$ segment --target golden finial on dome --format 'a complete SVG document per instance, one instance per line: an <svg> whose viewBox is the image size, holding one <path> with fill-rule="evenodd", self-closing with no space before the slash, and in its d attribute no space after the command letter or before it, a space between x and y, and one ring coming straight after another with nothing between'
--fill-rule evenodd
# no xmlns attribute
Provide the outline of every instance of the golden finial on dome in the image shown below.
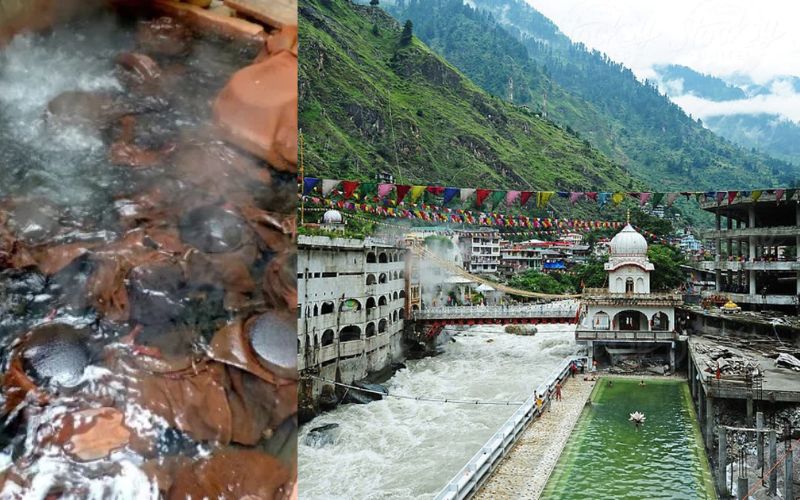
<svg viewBox="0 0 800 500"><path fill-rule="evenodd" d="M627 224L630 224L630 208L628 208L627 211Z"/></svg>

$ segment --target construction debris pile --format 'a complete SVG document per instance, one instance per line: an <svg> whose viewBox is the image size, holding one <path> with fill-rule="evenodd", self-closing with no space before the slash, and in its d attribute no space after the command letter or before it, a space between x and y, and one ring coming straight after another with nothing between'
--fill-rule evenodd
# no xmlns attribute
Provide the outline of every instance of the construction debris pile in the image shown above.
<svg viewBox="0 0 800 500"><path fill-rule="evenodd" d="M699 343L695 345L695 352L701 355L698 361L704 363L703 371L716 374L717 370L728 379L736 377L745 377L749 376L755 378L763 376L761 372L757 361L755 358L747 356L740 352L736 352L727 347L716 344L703 344Z"/></svg>
<svg viewBox="0 0 800 500"><path fill-rule="evenodd" d="M624 359L614 364L608 371L613 374L631 374L652 373L662 375L669 373L669 365L666 359L660 358L636 359Z"/></svg>

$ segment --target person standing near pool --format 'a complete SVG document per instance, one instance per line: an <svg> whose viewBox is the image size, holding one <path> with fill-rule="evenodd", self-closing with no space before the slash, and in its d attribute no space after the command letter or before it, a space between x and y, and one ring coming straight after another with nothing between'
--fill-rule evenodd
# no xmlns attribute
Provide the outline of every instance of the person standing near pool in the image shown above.
<svg viewBox="0 0 800 500"><path fill-rule="evenodd" d="M562 387L560 382L557 382L555 388L555 398L557 401L561 401L562 397Z"/></svg>

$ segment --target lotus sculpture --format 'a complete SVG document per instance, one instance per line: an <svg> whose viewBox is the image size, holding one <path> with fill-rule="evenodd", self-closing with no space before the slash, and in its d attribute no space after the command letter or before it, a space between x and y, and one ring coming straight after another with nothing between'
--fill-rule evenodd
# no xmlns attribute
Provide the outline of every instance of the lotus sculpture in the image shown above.
<svg viewBox="0 0 800 500"><path fill-rule="evenodd" d="M634 411L636 412L630 413L630 416L629 421L633 422L638 430L639 426L643 424L646 418L644 414L638 411Z"/></svg>

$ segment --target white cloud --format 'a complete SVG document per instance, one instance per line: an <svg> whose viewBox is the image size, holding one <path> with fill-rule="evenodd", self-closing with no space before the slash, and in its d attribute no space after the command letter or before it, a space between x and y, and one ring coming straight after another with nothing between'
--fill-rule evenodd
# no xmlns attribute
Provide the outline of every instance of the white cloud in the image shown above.
<svg viewBox="0 0 800 500"><path fill-rule="evenodd" d="M606 53L613 59L629 66L639 78L653 77L652 66L656 64L682 64L704 73L723 76L739 73L749 75L756 83L763 83L779 75L800 75L800 30L795 26L800 14L800 2L769 0L758 2L750 0L674 0L668 1L636 0L525 0L531 5L555 22L568 37Z"/></svg>
<svg viewBox="0 0 800 500"><path fill-rule="evenodd" d="M672 98L672 101L694 117L704 119L711 116L766 113L778 115L795 122L800 122L800 94L781 91L783 92L757 96L747 99L720 102L712 101L691 95L685 95Z"/></svg>

